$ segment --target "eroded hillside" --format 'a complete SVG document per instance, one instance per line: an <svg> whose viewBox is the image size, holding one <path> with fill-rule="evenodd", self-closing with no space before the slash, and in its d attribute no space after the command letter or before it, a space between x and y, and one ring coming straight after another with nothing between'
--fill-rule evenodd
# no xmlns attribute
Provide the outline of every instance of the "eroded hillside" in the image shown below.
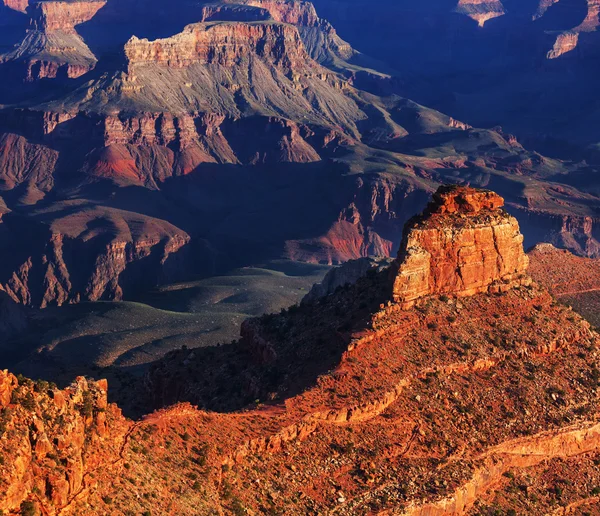
<svg viewBox="0 0 600 516"><path fill-rule="evenodd" d="M525 280L527 261L515 262L523 279L518 283L481 265L506 257L506 240L482 253L480 260L461 261L479 249L480 240L465 238L465 224L493 233L503 215L500 198L486 191L441 190L421 222L437 227L440 234L456 231L464 236L439 245L447 260L433 261L433 276L453 264L462 266L465 281L488 285L475 294L464 288L454 289L452 277L418 299L412 308L393 301L393 285L408 256L403 250L392 269L374 270L355 283L319 300L276 315L251 320L243 326L241 342L208 350L184 350L171 354L148 377L145 387L158 405L189 399L201 409L179 404L158 411L133 424L122 420L111 406L104 409L115 417L105 433L91 440L83 467L85 482L64 504L52 499L42 481L46 474L33 457L33 481L17 485L15 476L2 487L17 493L4 508L17 511L23 502L43 509L44 514L164 513L225 514L284 512L292 514L441 514L503 508L530 514L545 514L553 507L593 508L597 501L597 465L600 436L598 425L598 336L580 316L555 300L543 287ZM34 403L3 397L6 430L0 442L6 448L31 440L10 429L31 426L35 414L48 404L45 387L32 395ZM26 381L7 376L10 391L31 392ZM105 428L96 417L88 420L91 429ZM3 469L14 467L6 452ZM79 411L67 403L65 415ZM411 241L413 230L409 226L404 240ZM91 414L105 414L91 403ZM94 442L103 442L101 454Z"/></svg>

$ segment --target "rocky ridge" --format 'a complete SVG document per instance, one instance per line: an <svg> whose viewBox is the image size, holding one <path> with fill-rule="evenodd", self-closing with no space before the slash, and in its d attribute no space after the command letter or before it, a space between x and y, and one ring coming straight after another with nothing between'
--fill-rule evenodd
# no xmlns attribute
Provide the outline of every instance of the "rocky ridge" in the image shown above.
<svg viewBox="0 0 600 516"><path fill-rule="evenodd" d="M71 386L62 390L43 381L33 382L22 377L18 378L6 371L0 371L0 455L3 459L3 473L0 488L0 511L37 511L41 507L45 514L58 514L86 489L94 470L105 467L108 461L118 460L119 445L129 426L116 407L107 403L107 385L105 381L91 382L81 377Z"/></svg>
<svg viewBox="0 0 600 516"><path fill-rule="evenodd" d="M600 436L596 420L598 411L598 337L588 323L535 284L519 285L494 294L480 293L458 299L440 292L409 309L391 299L397 267L372 273L320 300L246 323L241 342L212 349L182 350L170 354L145 380L158 405L187 399L199 405L202 410L179 404L157 411L132 425L114 415L103 438L92 436L81 471L89 472L82 490L67 491L67 504L57 506L47 491L33 489L48 470L33 469L34 477L24 490L19 476L3 474L14 469L10 460L1 465L6 491L23 493L5 505L10 511L29 503L49 514L103 514L114 506L135 512L189 511L233 513L279 511L296 514L311 512L361 514L384 511L417 514L452 512L463 515L492 496L501 497L511 478L527 474L541 481L543 467L557 473L560 461L591 463L599 458ZM583 506L595 503L593 484L599 479L586 467L572 479L582 490L553 490L542 498L517 500L514 506L526 513L541 514L558 501ZM497 210L501 202L493 193L441 189L438 211ZM11 410L10 427L28 425L33 409L2 395L3 405ZM30 384L4 373L4 392L31 393ZM30 442L9 431L0 443ZM73 394L96 388L79 379ZM46 407L51 397L34 396L35 407ZM104 412L91 408L93 428L105 428L95 419ZM101 441L103 453L92 452ZM78 418L72 408L64 416Z"/></svg>
<svg viewBox="0 0 600 516"><path fill-rule="evenodd" d="M56 1L34 2L27 12L30 17L30 25L23 40L16 44L14 49L0 56L0 63L6 63L13 66L20 66L23 70L25 81L37 81L43 79L69 78L73 79L81 76L93 69L97 63L97 59L74 27L90 20L106 5L105 1L64 2Z"/></svg>

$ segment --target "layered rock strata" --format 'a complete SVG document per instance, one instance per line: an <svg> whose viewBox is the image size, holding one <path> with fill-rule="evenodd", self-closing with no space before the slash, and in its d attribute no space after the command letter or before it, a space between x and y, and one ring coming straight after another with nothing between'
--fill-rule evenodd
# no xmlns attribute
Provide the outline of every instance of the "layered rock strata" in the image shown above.
<svg viewBox="0 0 600 516"><path fill-rule="evenodd" d="M133 37L125 47L125 53L131 70L137 66L149 63L155 65L181 68L194 64L208 65L213 63L225 66L231 66L243 59L255 54L289 70L305 68L308 58L297 29L289 25L265 23L249 24L227 23L197 24L188 26L182 33L172 37L153 41L143 40Z"/></svg>
<svg viewBox="0 0 600 516"><path fill-rule="evenodd" d="M480 27L483 27L487 21L504 15L506 12L503 5L500 0L459 0L458 6L455 8L456 12L467 15L478 23Z"/></svg>
<svg viewBox="0 0 600 516"><path fill-rule="evenodd" d="M451 295L460 297L488 291L500 292L530 282L526 274L528 259L523 249L523 236L520 232L517 220L502 210L504 200L495 193L465 187L443 186L436 193L424 215L413 220L407 226L398 259L398 271L394 281L393 294L394 301L405 306L412 306L418 299L435 294Z"/></svg>
<svg viewBox="0 0 600 516"><path fill-rule="evenodd" d="M77 34L75 27L92 19L103 6L107 5L105 0L95 1L47 1L37 2L34 6L31 23L33 28L47 32L51 32L60 31L66 34Z"/></svg>
<svg viewBox="0 0 600 516"><path fill-rule="evenodd" d="M105 1L84 1L80 2L46 1L34 3L27 11L30 27L22 41L15 45L15 49L0 57L0 63L4 62L22 65L25 80L31 82L43 79L70 78L80 77L95 67L97 59L76 30L76 26L91 20L106 3Z"/></svg>
<svg viewBox="0 0 600 516"><path fill-rule="evenodd" d="M134 423L123 419L116 408L106 403L106 383L79 379L63 392L51 385L0 373L0 509L14 513L39 510L43 515L106 514L118 509L129 513L226 514L254 513L321 514L469 514L498 493L518 494L541 483L544 496L526 496L510 508L521 514L548 514L558 506L597 503L600 434L597 390L600 383L598 336L584 320L535 284L494 295L475 295L460 300L438 296L411 311L389 301L390 271L376 271L322 299L250 321L242 327L243 341L229 345L172 351L138 386L163 401L189 400L206 410L179 403L149 415ZM440 189L422 220L437 220L451 231L459 219L486 218L491 229L503 202L494 193L464 188ZM557 472L557 461L571 464L569 477L549 478L541 469ZM485 238L475 243L481 253L488 251ZM585 468L571 467L582 460L590 462ZM527 475L527 483L513 481Z"/></svg>

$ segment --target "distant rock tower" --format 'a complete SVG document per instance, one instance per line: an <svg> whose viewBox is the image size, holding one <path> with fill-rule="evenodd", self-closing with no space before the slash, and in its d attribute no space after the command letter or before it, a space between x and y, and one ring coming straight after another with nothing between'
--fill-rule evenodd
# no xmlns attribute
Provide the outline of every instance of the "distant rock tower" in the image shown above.
<svg viewBox="0 0 600 516"><path fill-rule="evenodd" d="M413 306L417 300L435 294L462 297L484 292L504 292L516 286L532 283L526 273L529 261L523 249L523 238L517 220L503 211L504 199L494 192L452 185L440 187L425 212L407 223L396 265L394 269L393 299L407 308Z"/></svg>

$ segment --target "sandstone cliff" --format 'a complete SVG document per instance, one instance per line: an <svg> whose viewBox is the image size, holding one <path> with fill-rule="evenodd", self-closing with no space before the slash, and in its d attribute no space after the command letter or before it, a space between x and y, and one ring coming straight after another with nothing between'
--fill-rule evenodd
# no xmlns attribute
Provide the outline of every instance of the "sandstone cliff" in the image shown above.
<svg viewBox="0 0 600 516"><path fill-rule="evenodd" d="M305 70L310 63L296 28L286 24L274 24L260 23L256 24L218 23L189 25L182 33L164 40L149 41L132 38L125 47L125 55L128 60L130 73L135 71L136 66L150 64L180 68L195 64L207 65L214 64L229 67L252 55L265 59L289 72Z"/></svg>
<svg viewBox="0 0 600 516"><path fill-rule="evenodd" d="M409 306L420 298L434 294L464 296L487 291L502 291L529 281L526 275L528 259L523 250L523 237L520 232L517 220L501 210L504 200L496 194L462 187L441 187L436 194L425 215L409 223L406 229L398 259L398 272L394 282L393 295L396 302Z"/></svg>
<svg viewBox="0 0 600 516"><path fill-rule="evenodd" d="M34 4L32 16L32 27L37 30L43 31L47 33L59 31L66 34L76 34L76 26L92 19L103 6L107 5L105 0L96 1L92 0L86 1L41 1Z"/></svg>
<svg viewBox="0 0 600 516"><path fill-rule="evenodd" d="M92 19L106 3L105 1L88 1L76 2L44 1L35 3L27 11L30 21L30 26L24 38L13 49L0 56L0 63L5 63L20 68L24 81L37 81L41 79L76 78L90 71L95 67L97 59L82 38L76 31L75 27ZM12 78L13 70L7 78Z"/></svg>
<svg viewBox="0 0 600 516"><path fill-rule="evenodd" d="M33 382L22 377L18 378L6 371L0 371L0 455L2 459L2 481L0 485L0 510L11 512L30 510L41 510L43 514L57 514L85 490L94 471L106 468L119 458L118 446L128 427L117 408L107 402L107 382L89 382L81 377L71 386L62 390L43 381Z"/></svg>
<svg viewBox="0 0 600 516"><path fill-rule="evenodd" d="M187 349L172 353L146 378L158 404L186 398L208 409L238 413L206 416L202 430L220 450L226 441L232 450L219 457L226 466L224 477L242 506L254 511L269 506L293 513L319 511L358 514L372 511L420 515L431 514L468 514L495 495L499 501L507 493L518 493L510 479L530 475L528 486L550 482L542 471L559 475L562 460L568 465L581 464L581 470L570 477L578 488L561 490L562 501L592 508L597 498L587 486L600 478L593 473L600 442L595 391L598 384L597 353L582 352L599 340L588 324L536 285L518 285L494 295L478 293L455 300L442 285L427 302L412 310L390 300L390 274L387 270L370 274L328 296L278 314L250 320L242 327L242 341L215 351ZM457 219L487 215L490 232L503 201L490 191L440 190L436 211L432 207L424 218L436 219L452 233ZM524 513L543 513L557 501L556 491L540 498L521 497L512 505ZM476 241L480 256L490 251L486 238ZM488 282L495 280L497 269L487 268ZM569 388L569 381L581 374L577 387ZM297 491L303 494L290 501L288 494ZM406 479L399 488L396 481L399 474ZM285 471L285 483L275 480ZM526 265L520 246L521 267ZM225 512L234 506L225 501ZM498 504L510 509L510 501Z"/></svg>
<svg viewBox="0 0 600 516"><path fill-rule="evenodd" d="M500 0L460 0L455 10L459 13L464 14L475 20L482 27L491 19L505 15L505 9Z"/></svg>

